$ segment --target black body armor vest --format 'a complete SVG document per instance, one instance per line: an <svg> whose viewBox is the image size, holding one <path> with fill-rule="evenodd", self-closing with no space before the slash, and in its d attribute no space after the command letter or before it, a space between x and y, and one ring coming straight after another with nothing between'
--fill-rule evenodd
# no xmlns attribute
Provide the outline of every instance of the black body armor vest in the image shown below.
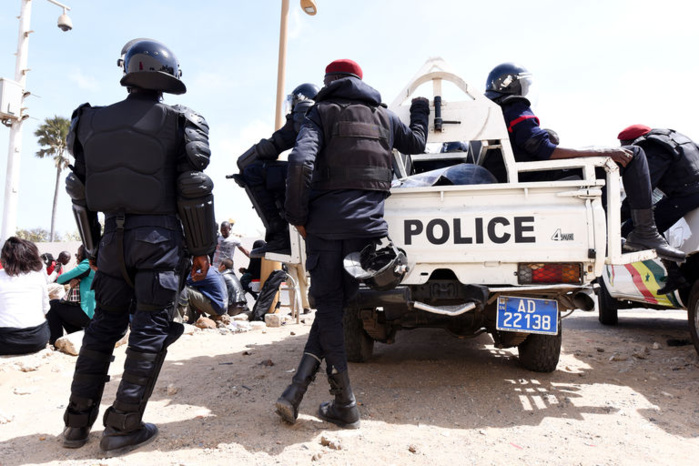
<svg viewBox="0 0 699 466"><path fill-rule="evenodd" d="M670 129L655 129L633 141L633 144L646 149L645 141L662 146L668 152L672 154L673 161L660 181L657 187L667 195L685 195L699 192L699 149L695 143L687 137ZM649 166L652 176L653 165L652 160L653 152L650 148L646 151L649 156Z"/></svg>
<svg viewBox="0 0 699 466"><path fill-rule="evenodd" d="M176 163L182 148L183 139L179 124L179 114L170 107L151 99L130 98L106 107L85 108L80 117L78 129L78 139L83 146L86 172L85 188L87 205L90 210L108 213L143 214L177 214L176 182L177 178Z"/></svg>
<svg viewBox="0 0 699 466"><path fill-rule="evenodd" d="M389 191L392 178L392 152L390 146L390 121L387 112L381 107L372 107L364 104L352 103L323 102L316 104L324 130L325 147L317 158L312 180L312 188L318 190L332 190L351 189Z"/></svg>

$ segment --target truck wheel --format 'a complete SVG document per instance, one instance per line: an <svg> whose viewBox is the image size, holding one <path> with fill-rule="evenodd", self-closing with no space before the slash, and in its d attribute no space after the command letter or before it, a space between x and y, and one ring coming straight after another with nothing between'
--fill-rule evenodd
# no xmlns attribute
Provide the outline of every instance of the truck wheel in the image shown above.
<svg viewBox="0 0 699 466"><path fill-rule="evenodd" d="M606 287L604 280L601 277L598 281L599 283L598 304L598 317L600 324L613 326L618 324L618 312L619 306L617 300L610 295Z"/></svg>
<svg viewBox="0 0 699 466"><path fill-rule="evenodd" d="M366 332L363 327L362 321L359 317L359 309L351 308L345 310L343 318L344 335L347 358L349 362L365 362L371 358L373 351L374 341Z"/></svg>
<svg viewBox="0 0 699 466"><path fill-rule="evenodd" d="M691 338L697 353L699 353L699 281L694 284L690 293L688 312L688 319Z"/></svg>
<svg viewBox="0 0 699 466"><path fill-rule="evenodd" d="M559 326L559 331L557 335L530 334L522 344L518 345L519 358L521 363L526 369L537 372L552 372L555 370L559 360L562 340L562 330Z"/></svg>

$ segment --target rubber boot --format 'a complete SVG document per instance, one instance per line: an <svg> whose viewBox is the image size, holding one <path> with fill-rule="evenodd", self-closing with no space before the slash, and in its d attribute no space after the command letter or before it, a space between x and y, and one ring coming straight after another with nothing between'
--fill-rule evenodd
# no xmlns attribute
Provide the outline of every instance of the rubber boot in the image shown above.
<svg viewBox="0 0 699 466"><path fill-rule="evenodd" d="M87 442L93 425L98 416L100 404L106 382L109 381L108 371L110 364L115 359L111 354L90 350L83 347L80 352L71 388L72 392L64 416L65 427L63 431L63 448L80 448Z"/></svg>
<svg viewBox="0 0 699 466"><path fill-rule="evenodd" d="M333 401L322 403L319 408L319 417L324 420L332 423L344 428L355 429L360 427L360 420L359 411L350 384L348 372L347 370L340 373L328 375L328 380L331 387L330 393L336 396Z"/></svg>
<svg viewBox="0 0 699 466"><path fill-rule="evenodd" d="M685 279L679 266L674 262L662 259L662 261L667 273L664 286L657 291L658 295L668 294L678 289L689 286L689 282Z"/></svg>
<svg viewBox="0 0 699 466"><path fill-rule="evenodd" d="M321 363L319 359L310 353L304 353L295 374L292 379L292 383L287 387L275 404L276 412L285 421L294 425L298 417L298 408L309 385L314 380Z"/></svg>
<svg viewBox="0 0 699 466"><path fill-rule="evenodd" d="M662 235L657 230L655 223L652 209L631 209L631 216L634 226L633 230L628 236L624 248L636 251L650 249L654 249L660 258L676 262L683 262L686 258L686 254L679 250L670 246Z"/></svg>

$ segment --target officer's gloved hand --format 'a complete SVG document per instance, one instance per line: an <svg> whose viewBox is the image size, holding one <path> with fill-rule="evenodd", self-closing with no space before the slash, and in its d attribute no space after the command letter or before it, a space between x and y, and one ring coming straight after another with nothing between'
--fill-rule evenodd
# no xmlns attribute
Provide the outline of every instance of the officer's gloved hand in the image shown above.
<svg viewBox="0 0 699 466"><path fill-rule="evenodd" d="M269 161L278 159L279 152L276 147L271 140L267 139L261 139L259 143L256 146L255 150L259 160Z"/></svg>
<svg viewBox="0 0 699 466"><path fill-rule="evenodd" d="M429 100L423 97L418 97L413 99L412 100L410 110L411 117L412 117L418 114L421 114L425 116L429 116L430 112L429 105Z"/></svg>

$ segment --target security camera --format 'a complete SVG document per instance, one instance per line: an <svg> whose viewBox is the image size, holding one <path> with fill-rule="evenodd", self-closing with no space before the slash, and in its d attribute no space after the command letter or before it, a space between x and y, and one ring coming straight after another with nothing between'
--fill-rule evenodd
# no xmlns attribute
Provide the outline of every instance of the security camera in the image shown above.
<svg viewBox="0 0 699 466"><path fill-rule="evenodd" d="M64 32L72 30L73 26L72 21L69 16L65 13L63 13L58 19L57 26Z"/></svg>

